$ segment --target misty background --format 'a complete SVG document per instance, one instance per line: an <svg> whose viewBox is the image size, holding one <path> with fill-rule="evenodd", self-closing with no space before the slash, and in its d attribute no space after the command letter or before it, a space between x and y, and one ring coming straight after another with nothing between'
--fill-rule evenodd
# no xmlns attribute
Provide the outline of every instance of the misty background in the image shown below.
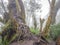
<svg viewBox="0 0 60 45"><path fill-rule="evenodd" d="M45 20L44 25L43 23L43 28L46 23L46 21L49 15L50 7L49 1L47 0L43 1L45 0L23 0L24 5L25 9L25 17L26 25L28 25L30 27L34 27L34 19L36 19L37 28L40 28L40 18ZM60 0L56 0L55 7L55 15L56 13L55 22L52 24L56 24L60 23ZM9 11L7 7L9 3L8 0L2 0L4 4L4 6L3 8L3 6L1 0L0 1L0 11L1 9L0 14L0 16L3 20L3 16L5 11L4 12L4 7L5 7L6 12L10 12ZM4 24L0 22L0 27L4 25ZM50 0L50 2L51 2L51 1ZM36 18L33 18L34 17Z"/></svg>

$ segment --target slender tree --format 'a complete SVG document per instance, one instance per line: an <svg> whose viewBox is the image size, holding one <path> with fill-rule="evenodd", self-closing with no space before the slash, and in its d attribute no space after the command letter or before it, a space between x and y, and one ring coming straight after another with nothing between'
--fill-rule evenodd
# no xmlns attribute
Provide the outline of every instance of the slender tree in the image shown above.
<svg viewBox="0 0 60 45"><path fill-rule="evenodd" d="M51 0L48 0L49 3L51 7L52 12L51 10L52 14L51 16L52 20L51 24L54 24L55 22L55 18L57 13L56 10L56 5L55 4L56 0L52 0L52 2L49 1Z"/></svg>
<svg viewBox="0 0 60 45"><path fill-rule="evenodd" d="M56 18L55 9L55 4L56 0L52 0L52 3L50 4L52 12L51 10L51 16L52 20L51 24L54 24L55 22L55 16Z"/></svg>
<svg viewBox="0 0 60 45"><path fill-rule="evenodd" d="M35 0L30 0L30 9L32 16L34 23L34 27L36 30L37 26L36 18L35 15L36 17L35 12L36 10L41 8L41 7L38 3L37 4Z"/></svg>
<svg viewBox="0 0 60 45"><path fill-rule="evenodd" d="M50 30L49 29L50 26L52 22L52 17L53 19L54 12L55 0L52 0L51 4L50 2L50 14L47 21L46 22L45 28L42 30L44 30L42 34L44 35L42 36L47 36Z"/></svg>

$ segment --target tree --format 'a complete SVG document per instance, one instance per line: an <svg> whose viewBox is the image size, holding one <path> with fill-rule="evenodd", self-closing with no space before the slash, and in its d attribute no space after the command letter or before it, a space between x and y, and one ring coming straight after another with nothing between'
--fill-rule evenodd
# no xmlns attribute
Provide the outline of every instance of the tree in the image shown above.
<svg viewBox="0 0 60 45"><path fill-rule="evenodd" d="M36 29L37 28L37 24L36 20L35 11L36 10L41 8L39 4L37 4L35 0L30 0L30 10L32 14L32 16L34 23L34 28Z"/></svg>
<svg viewBox="0 0 60 45"><path fill-rule="evenodd" d="M60 9L60 0L57 0L56 4L55 5L55 16L53 18L55 17L56 18L58 10Z"/></svg>
<svg viewBox="0 0 60 45"><path fill-rule="evenodd" d="M52 20L51 24L54 24L55 22L56 13L55 10L55 1L57 0L52 0L52 3L50 4L51 8L52 11L50 12L52 13L51 16Z"/></svg>
<svg viewBox="0 0 60 45"><path fill-rule="evenodd" d="M54 24L55 22L55 18L57 13L56 4L55 6L56 2L55 4L56 0L53 0L51 3L50 0L48 0L51 7L52 12L51 10L52 14L52 17L51 15L52 20L51 24Z"/></svg>
<svg viewBox="0 0 60 45"><path fill-rule="evenodd" d="M20 23L25 23L25 13L24 6L22 0L9 0L9 4L8 8L9 10L9 14L10 12L14 15L12 15L15 19L16 17L16 20Z"/></svg>
<svg viewBox="0 0 60 45"><path fill-rule="evenodd" d="M18 14L19 13L21 13L21 17L23 18L25 24L25 11L24 6L22 0L15 0L17 9Z"/></svg>
<svg viewBox="0 0 60 45"><path fill-rule="evenodd" d="M42 33L43 36L47 36L50 30L49 29L52 22L52 17L53 19L54 12L55 0L51 0L53 1L50 3L50 14L46 22L45 28L43 29L44 31Z"/></svg>

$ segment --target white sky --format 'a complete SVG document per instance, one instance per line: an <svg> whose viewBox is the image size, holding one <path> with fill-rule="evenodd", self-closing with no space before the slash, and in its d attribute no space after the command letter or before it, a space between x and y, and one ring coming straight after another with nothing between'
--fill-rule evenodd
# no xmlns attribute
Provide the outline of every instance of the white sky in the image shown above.
<svg viewBox="0 0 60 45"><path fill-rule="evenodd" d="M46 15L48 15L50 7L49 6L48 0L44 0L46 1L42 0L38 1L40 0L36 0L37 2L42 4L42 9L41 7L42 12L40 14L39 10L36 14L37 19L39 19L41 15L41 18L46 18ZM3 1L6 3L7 6L8 2L7 0L6 0ZM32 19L31 17L30 20ZM24 1L25 0L23 0L23 1ZM27 1L28 3L28 0ZM32 21L31 20L31 22L32 22Z"/></svg>
<svg viewBox="0 0 60 45"><path fill-rule="evenodd" d="M38 15L40 16L37 16L37 18L42 17L40 18L44 18L48 15L50 8L48 0L43 1L45 0L41 0L41 2L38 2L42 4L42 9L41 7L42 12L40 13L39 11L35 14Z"/></svg>
<svg viewBox="0 0 60 45"><path fill-rule="evenodd" d="M38 0L39 1L37 2L42 4L42 9L41 7L42 12L41 13L37 13L39 12L36 13L41 15L41 18L44 18L49 12L50 7L49 6L48 0L43 1L45 0L39 0L42 2L38 2L40 1ZM8 2L7 0L6 0L3 1L6 3L7 6ZM23 1L24 1L25 0L23 0Z"/></svg>
<svg viewBox="0 0 60 45"><path fill-rule="evenodd" d="M47 15L48 15L50 9L49 4L47 0L43 1L45 0L42 0L42 6L43 4L41 11L42 9L41 18L43 18Z"/></svg>

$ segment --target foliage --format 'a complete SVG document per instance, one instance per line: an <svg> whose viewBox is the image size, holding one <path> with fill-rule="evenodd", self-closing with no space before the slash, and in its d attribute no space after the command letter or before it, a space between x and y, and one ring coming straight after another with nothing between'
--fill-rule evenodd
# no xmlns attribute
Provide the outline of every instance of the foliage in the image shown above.
<svg viewBox="0 0 60 45"><path fill-rule="evenodd" d="M4 25L6 26L2 27L2 35L1 33L2 37L2 44L4 45L8 45L13 42L16 41L20 41L20 38L22 41L25 37L26 37L30 36L29 29L29 27L24 24L19 24L15 19L11 19ZM23 39L22 39L22 38L23 38Z"/></svg>
<svg viewBox="0 0 60 45"><path fill-rule="evenodd" d="M7 45L13 41L18 35L16 35L17 30L16 32L17 29L17 25L16 21L12 19L13 20L10 20L6 23L4 27L2 27L2 35L1 33L2 37L2 43L3 45Z"/></svg>
<svg viewBox="0 0 60 45"><path fill-rule="evenodd" d="M53 37L53 40L56 40L57 37L60 36L60 24L56 24L58 25L52 25L50 28L51 32L50 30L50 35L52 39Z"/></svg>
<svg viewBox="0 0 60 45"><path fill-rule="evenodd" d="M0 45L4 45L2 43L2 39L0 37Z"/></svg>
<svg viewBox="0 0 60 45"><path fill-rule="evenodd" d="M38 29L30 28L30 31L34 34L38 35L39 34L39 30Z"/></svg>

